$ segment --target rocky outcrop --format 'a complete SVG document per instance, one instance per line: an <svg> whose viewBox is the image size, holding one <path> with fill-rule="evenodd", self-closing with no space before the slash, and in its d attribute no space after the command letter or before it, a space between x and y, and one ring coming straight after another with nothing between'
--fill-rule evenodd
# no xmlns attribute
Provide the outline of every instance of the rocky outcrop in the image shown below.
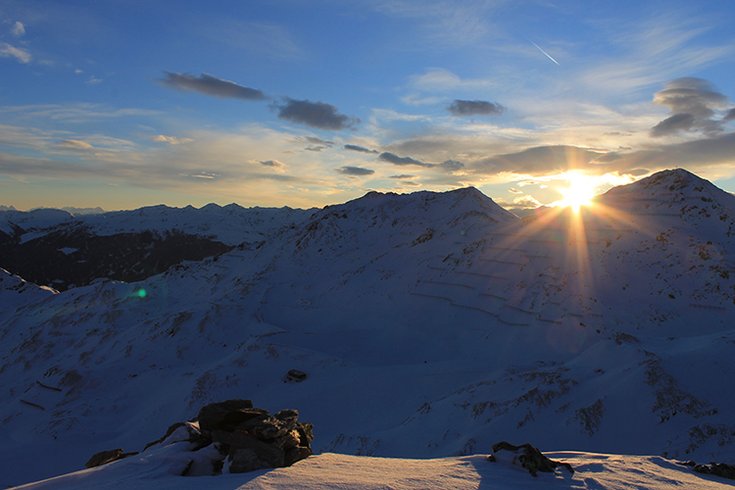
<svg viewBox="0 0 735 490"><path fill-rule="evenodd" d="M691 467L696 472L703 474L707 474L729 479L735 480L735 465L732 465L724 463L720 463L698 464L693 461L686 461L688 462L679 463Z"/></svg>
<svg viewBox="0 0 735 490"><path fill-rule="evenodd" d="M272 415L264 409L254 408L251 401L237 399L210 404L201 408L195 420L172 424L162 437L146 445L144 451L176 443L189 442L188 446L182 457L181 476L212 475L224 472L239 473L261 469L289 466L312 454L313 431L311 424L298 422L298 410L288 409L282 410ZM135 453L123 453L122 448L95 454L87 463L87 467L99 466Z"/></svg>
<svg viewBox="0 0 735 490"><path fill-rule="evenodd" d="M511 464L519 465L528 470L531 475L536 477L538 472L554 472L557 467L563 467L573 474L574 470L570 464L552 460L542 454L540 450L529 444L524 444L516 446L504 441L500 441L492 446L492 454L488 456L488 461L495 462L508 459ZM502 455L498 453L502 451Z"/></svg>

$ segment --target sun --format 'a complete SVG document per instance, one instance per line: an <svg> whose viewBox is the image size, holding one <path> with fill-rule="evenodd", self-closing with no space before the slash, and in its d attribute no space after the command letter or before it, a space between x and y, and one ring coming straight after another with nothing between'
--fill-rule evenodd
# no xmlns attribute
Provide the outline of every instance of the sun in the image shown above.
<svg viewBox="0 0 735 490"><path fill-rule="evenodd" d="M576 213L580 211L581 207L586 206L590 206L595 195L595 184L592 178L576 173L570 173L565 177L569 184L565 187L557 189L562 195L562 200L558 202L558 206L569 207Z"/></svg>

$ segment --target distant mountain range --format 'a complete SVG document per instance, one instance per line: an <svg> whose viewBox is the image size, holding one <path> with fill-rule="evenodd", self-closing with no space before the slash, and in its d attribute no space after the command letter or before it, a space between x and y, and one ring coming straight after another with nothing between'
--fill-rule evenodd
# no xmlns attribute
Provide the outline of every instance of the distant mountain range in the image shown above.
<svg viewBox="0 0 735 490"><path fill-rule="evenodd" d="M362 455L432 457L480 453L499 440L528 441L548 449L659 455L709 461L735 460L735 395L730 378L735 367L735 196L682 169L662 172L632 184L611 189L578 214L553 207L520 219L472 187L443 193L384 194L372 192L359 199L318 210L243 208L235 205L177 209L160 206L131 211L74 217L62 211L0 212L0 381L7 403L0 405L0 456L6 465L0 483L19 483L79 468L93 452L118 447L137 451L174 421L190 419L205 402L247 397L268 410L294 407L315 427L315 450ZM305 372L301 383L283 382L290 368ZM58 455L40 462L38 453Z"/></svg>

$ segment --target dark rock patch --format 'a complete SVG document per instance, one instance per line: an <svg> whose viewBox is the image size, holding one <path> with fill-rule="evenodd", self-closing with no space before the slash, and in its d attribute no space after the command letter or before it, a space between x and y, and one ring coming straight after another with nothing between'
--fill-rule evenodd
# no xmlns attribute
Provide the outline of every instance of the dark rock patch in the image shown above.
<svg viewBox="0 0 735 490"><path fill-rule="evenodd" d="M60 291L76 286L86 285L99 278L106 278L128 282L138 281L165 271L172 266L187 260L200 260L229 251L232 247L205 237L187 234L177 230L160 233L149 231L100 236L94 234L82 226L75 226L52 232L25 242L20 241L23 230L19 230L11 237L4 234L0 239L0 267L36 284L51 286Z"/></svg>
<svg viewBox="0 0 735 490"><path fill-rule="evenodd" d="M176 423L170 426L162 437L146 445L144 451L157 445L165 446L173 443L188 442L179 471L182 476L215 475L223 472L238 473L261 469L289 466L312 454L313 429L311 424L298 422L298 410L290 409L281 410L274 415L263 409L255 408L250 400L228 400L207 405L200 409L196 420ZM87 467L98 466L135 453L124 453L121 448L96 454L87 462Z"/></svg>
<svg viewBox="0 0 735 490"><path fill-rule="evenodd" d="M292 369L288 371L284 377L284 382L300 382L305 381L308 375L304 372L296 369Z"/></svg>
<svg viewBox="0 0 735 490"><path fill-rule="evenodd" d="M495 462L501 457L497 454L501 451L510 453L511 463L519 465L528 470L531 475L536 477L538 472L554 472L557 467L563 467L573 474L574 470L570 464L552 460L542 454L540 450L528 443L516 446L504 441L500 441L492 446L492 454L488 456L488 461Z"/></svg>
<svg viewBox="0 0 735 490"><path fill-rule="evenodd" d="M137 452L125 453L122 449L118 448L118 449L107 450L99 452L90 457L88 461L84 464L86 468L91 468L99 466L137 454Z"/></svg>
<svg viewBox="0 0 735 490"><path fill-rule="evenodd" d="M690 467L696 472L735 480L735 465L732 465L724 463L716 463L714 462L706 464L698 464L692 461L678 463Z"/></svg>

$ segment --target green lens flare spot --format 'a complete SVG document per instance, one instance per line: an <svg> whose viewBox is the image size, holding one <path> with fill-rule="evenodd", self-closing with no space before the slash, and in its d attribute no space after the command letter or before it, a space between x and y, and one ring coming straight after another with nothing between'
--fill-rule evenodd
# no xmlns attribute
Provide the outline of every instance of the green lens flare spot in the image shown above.
<svg viewBox="0 0 735 490"><path fill-rule="evenodd" d="M139 298L144 298L147 296L147 292L144 288L140 288L133 294Z"/></svg>

